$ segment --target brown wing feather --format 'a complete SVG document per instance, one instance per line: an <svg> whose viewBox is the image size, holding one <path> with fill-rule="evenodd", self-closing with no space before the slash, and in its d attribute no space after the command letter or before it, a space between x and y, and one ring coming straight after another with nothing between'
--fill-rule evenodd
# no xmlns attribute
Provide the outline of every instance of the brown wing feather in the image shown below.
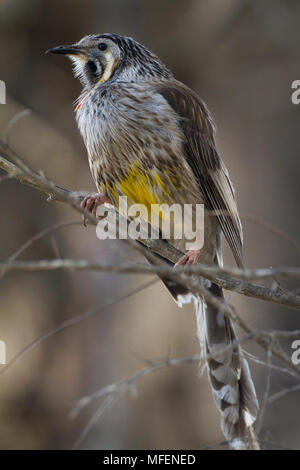
<svg viewBox="0 0 300 470"><path fill-rule="evenodd" d="M206 202L206 208L216 214L225 237L232 251L238 266L243 267L242 238L242 229L237 210L236 202L233 187L229 178L228 173L216 149L214 134L215 130L213 122L206 106L194 92L179 82L175 82L174 84L161 86L158 91L166 100L178 115L180 119L180 124L186 139L184 143L184 149L187 161L192 170Z"/></svg>

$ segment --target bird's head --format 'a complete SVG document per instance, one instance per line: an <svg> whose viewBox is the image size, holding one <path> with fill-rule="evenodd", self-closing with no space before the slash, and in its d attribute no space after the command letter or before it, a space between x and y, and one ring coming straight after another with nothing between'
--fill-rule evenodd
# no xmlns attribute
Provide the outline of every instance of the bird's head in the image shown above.
<svg viewBox="0 0 300 470"><path fill-rule="evenodd" d="M171 73L158 57L142 45L131 38L114 34L98 34L86 36L78 42L71 45L60 46L49 49L47 53L65 54L74 62L74 73L81 81L84 87L88 89L93 87L98 83L108 82L108 80L137 81L140 79L170 78Z"/></svg>

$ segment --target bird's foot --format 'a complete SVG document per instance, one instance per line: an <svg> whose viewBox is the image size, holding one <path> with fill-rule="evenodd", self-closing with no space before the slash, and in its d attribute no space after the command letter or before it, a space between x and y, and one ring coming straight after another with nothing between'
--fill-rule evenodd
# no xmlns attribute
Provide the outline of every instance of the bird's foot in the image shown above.
<svg viewBox="0 0 300 470"><path fill-rule="evenodd" d="M97 208L105 203L112 204L112 202L102 193L97 193L95 194L86 196L81 203L81 207L87 211L91 212L96 218L97 216ZM83 223L86 228L87 225L87 218L84 214L83 219Z"/></svg>
<svg viewBox="0 0 300 470"><path fill-rule="evenodd" d="M189 250L185 255L181 257L177 263L176 262L175 267L180 266L191 266L197 263L198 261L200 250Z"/></svg>

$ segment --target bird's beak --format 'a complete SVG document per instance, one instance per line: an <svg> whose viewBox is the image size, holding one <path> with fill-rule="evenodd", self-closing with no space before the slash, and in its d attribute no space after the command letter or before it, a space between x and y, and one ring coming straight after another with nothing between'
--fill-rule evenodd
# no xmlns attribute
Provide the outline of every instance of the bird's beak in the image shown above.
<svg viewBox="0 0 300 470"><path fill-rule="evenodd" d="M61 45L63 46L59 46L51 48L46 51L46 54L51 53L57 54L72 55L78 55L83 53L83 51L81 49L74 45Z"/></svg>

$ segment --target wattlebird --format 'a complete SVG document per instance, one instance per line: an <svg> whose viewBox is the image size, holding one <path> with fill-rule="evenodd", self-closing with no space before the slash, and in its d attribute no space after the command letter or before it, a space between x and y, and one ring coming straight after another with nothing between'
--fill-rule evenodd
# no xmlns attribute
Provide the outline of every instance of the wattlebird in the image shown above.
<svg viewBox="0 0 300 470"><path fill-rule="evenodd" d="M221 265L221 233L225 236L238 266L243 268L242 231L233 188L226 168L216 148L214 123L205 104L194 91L175 79L171 72L155 54L131 38L113 34L97 34L87 36L72 45L54 47L47 52L66 55L73 61L75 76L80 79L83 89L76 106L76 119L87 149L91 172L99 192L84 199L82 206L96 214L99 205L109 202L118 208L119 196L126 196L131 204L142 204L150 209L153 204L177 204L181 206L203 204L205 208L204 225L204 242L185 251L186 237L172 238L168 241L183 253L175 265L190 265L200 263ZM230 318L210 304L204 307L204 299L196 299L198 334L207 357L208 375L217 407L221 415L221 428L226 438L234 449L252 449L258 446L253 429L258 410L258 403L248 364L239 346L233 343L237 338L233 324ZM187 288L162 278L174 298L180 303L189 297ZM215 284L207 283L207 287L213 295L223 301L223 290Z"/></svg>

